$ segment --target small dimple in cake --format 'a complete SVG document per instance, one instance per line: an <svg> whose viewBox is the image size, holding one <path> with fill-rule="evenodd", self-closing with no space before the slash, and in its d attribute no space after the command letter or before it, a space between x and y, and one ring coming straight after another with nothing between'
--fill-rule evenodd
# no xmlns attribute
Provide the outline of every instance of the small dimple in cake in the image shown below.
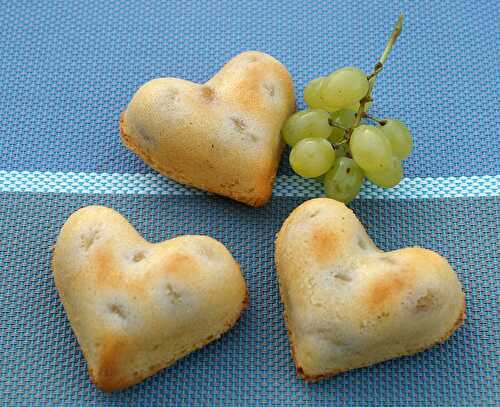
<svg viewBox="0 0 500 407"><path fill-rule="evenodd" d="M212 78L204 84L197 84L177 78L160 78L151 80L137 90L121 117L120 129L123 143L148 164L161 173L179 182L240 201L253 206L258 206L267 202L271 195L274 180L283 147L280 132L283 122L295 111L295 99L292 80L286 68L274 58L261 52L247 51L233 58Z"/></svg>
<svg viewBox="0 0 500 407"><path fill-rule="evenodd" d="M366 366L393 358L418 352L446 339L459 327L465 317L465 299L459 280L445 259L432 251L416 247L384 252L375 246L354 214L344 204L330 199L323 198L307 201L294 210L284 223L277 237L275 259L292 351L298 374L308 380L316 380L348 370Z"/></svg>
<svg viewBox="0 0 500 407"><path fill-rule="evenodd" d="M226 248L215 240L205 236L184 236L155 244L150 243L143 239L123 217L112 209L91 205L72 214L61 230L54 250L52 266L56 286L72 327L87 361L90 375L96 385L106 391L118 390L139 382L194 350L219 337L235 324L246 303L246 287L239 266Z"/></svg>
<svg viewBox="0 0 500 407"><path fill-rule="evenodd" d="M81 247L86 251L88 251L95 241L99 238L99 234L98 230L92 229L87 232L83 234L80 236L81 242Z"/></svg>
<svg viewBox="0 0 500 407"><path fill-rule="evenodd" d="M144 251L140 250L138 251L137 251L133 254L132 259L133 262L137 263L145 259L146 257L146 255Z"/></svg>
<svg viewBox="0 0 500 407"><path fill-rule="evenodd" d="M208 103L209 103L213 102L216 98L216 93L214 89L209 86L202 86L200 89L202 98Z"/></svg>

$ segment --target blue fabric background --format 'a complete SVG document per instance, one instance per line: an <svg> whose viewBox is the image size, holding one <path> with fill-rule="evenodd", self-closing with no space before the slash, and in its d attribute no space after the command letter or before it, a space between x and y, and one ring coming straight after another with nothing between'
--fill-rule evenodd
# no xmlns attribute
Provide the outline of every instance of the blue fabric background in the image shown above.
<svg viewBox="0 0 500 407"><path fill-rule="evenodd" d="M497 374L499 335L497 312L499 292L498 261L498 198L402 200L357 200L351 205L378 245L387 250L407 245L421 245L442 252L455 268L466 290L468 317L464 326L446 343L420 354L344 374L313 385L296 379L283 322L273 261L273 238L285 217L304 199L276 198L268 205L257 210L214 196L186 197L8 193L0 193L0 403L7 405L232 405L460 406L499 405ZM120 144L118 137L118 116L139 85L156 76L177 76L196 81L206 81L228 59L243 50L258 49L274 55L290 69L295 81L299 107L303 107L302 90L308 80L346 65L356 65L368 71L373 66L400 11L406 14L406 26L376 86L374 113L403 119L414 130L415 151L405 164L406 176L498 175L499 5L494 1L247 1L171 1L167 2L69 1L0 1L0 170L115 172L150 172L149 168ZM89 382L85 364L57 296L50 270L51 247L64 220L76 209L87 204L104 204L122 212L149 240L157 241L181 234L209 234L226 244L241 264L249 286L251 304L236 327L218 341L189 356L140 385L113 395L100 392ZM291 173L285 159L279 173Z"/></svg>

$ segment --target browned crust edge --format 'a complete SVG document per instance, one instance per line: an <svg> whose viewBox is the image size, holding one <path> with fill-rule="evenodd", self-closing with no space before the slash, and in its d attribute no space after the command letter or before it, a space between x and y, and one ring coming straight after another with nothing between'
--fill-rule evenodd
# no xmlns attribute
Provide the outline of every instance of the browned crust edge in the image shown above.
<svg viewBox="0 0 500 407"><path fill-rule="evenodd" d="M283 285L280 278L277 248L280 243L281 234L286 228L291 218L298 207L305 204L302 204L295 208L292 212L283 223L283 224L276 236L275 243L275 262L280 294L280 299L283 305L284 313L284 319L290 344L291 355L296 368L297 376L309 383L313 383L336 375L345 372L356 369L370 366L390 360L406 356L410 356L428 349L447 340L463 323L466 317L466 301L464 296L463 306L456 321L450 330L443 336L435 342L426 346L395 356L391 358L370 363L350 369L341 369L335 370L319 375L307 375L297 359L294 338L289 326L289 322L287 312L287 307L284 301Z"/></svg>
<svg viewBox="0 0 500 407"><path fill-rule="evenodd" d="M272 191L278 168L280 159L273 163L271 174L273 175L268 179L269 183L266 187L266 193L259 195L241 194L236 191L228 190L215 190L212 188L193 184L179 175L174 168L168 168L160 164L133 142L130 136L125 133L124 126L124 111L120 116L120 134L122 142L127 148L141 158L148 165L158 172L172 179L181 184L203 190L215 194L227 197L253 207L258 207L262 206L268 202L272 195ZM284 149L284 145L281 141L279 149L279 157L281 157Z"/></svg>
<svg viewBox="0 0 500 407"><path fill-rule="evenodd" d="M224 334L234 327L240 318L244 310L248 307L249 301L248 290L245 285L245 296L242 302L239 312L234 320L230 321L228 325L220 332L216 335L210 336L201 342L192 346L191 348L184 350L169 360L163 363L151 366L136 376L127 381L125 380L117 382L115 381L111 382L99 381L92 368L88 367L88 371L91 381L100 389L106 392L114 392L126 389L147 379L160 371L169 367L179 360L191 353L203 347L212 342L217 340Z"/></svg>
<svg viewBox="0 0 500 407"><path fill-rule="evenodd" d="M336 375L345 372L356 369L370 366L385 362L389 360L396 359L401 357L410 356L424 351L432 347L444 342L461 326L464 321L466 316L465 307L465 298L463 307L459 316L453 326L445 335L435 342L426 346L398 355L388 359L377 361L373 363L369 363L350 369L342 369L336 370L320 375L307 375L296 359L295 354L295 346L292 340L290 340L292 357L296 366L297 376L309 383L313 383ZM286 310L285 312L285 321L287 321ZM288 331L288 321L287 323L287 329Z"/></svg>

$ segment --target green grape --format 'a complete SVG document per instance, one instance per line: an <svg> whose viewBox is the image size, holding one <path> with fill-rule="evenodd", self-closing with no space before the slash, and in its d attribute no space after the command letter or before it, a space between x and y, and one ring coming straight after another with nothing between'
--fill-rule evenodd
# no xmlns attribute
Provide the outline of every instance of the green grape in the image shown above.
<svg viewBox="0 0 500 407"><path fill-rule="evenodd" d="M306 86L304 90L304 99L307 105L311 108L321 108L324 103L320 97L320 91L325 78L323 77L319 77L310 81Z"/></svg>
<svg viewBox="0 0 500 407"><path fill-rule="evenodd" d="M394 119L385 119L385 124L381 128L381 129L389 141L391 145L392 149L394 155L401 160L407 158L410 153L412 149L413 143L412 137L409 130L405 124L398 120Z"/></svg>
<svg viewBox="0 0 500 407"><path fill-rule="evenodd" d="M354 124L355 116L355 112L350 110L344 109L331 113L330 119L333 124L337 124L345 128L350 128ZM332 127L331 134L329 140L333 143L337 143L341 142L344 138L344 130L340 128L333 125Z"/></svg>
<svg viewBox="0 0 500 407"><path fill-rule="evenodd" d="M380 128L369 125L359 125L352 133L350 141L350 147L353 158L360 167L367 171L373 172L383 170L392 166L391 159L393 155L391 145Z"/></svg>
<svg viewBox="0 0 500 407"><path fill-rule="evenodd" d="M359 108L360 103L359 102L354 104L353 105L346 108L346 109L351 110L355 112L357 112ZM372 101L365 103L365 109L364 107L365 112L368 112L372 105Z"/></svg>
<svg viewBox="0 0 500 407"><path fill-rule="evenodd" d="M360 190L364 179L363 170L358 166L354 160L346 157L341 157L336 160L332 168L325 174L323 182L324 182L325 192L326 196L342 202L347 203L356 197Z"/></svg>
<svg viewBox="0 0 500 407"><path fill-rule="evenodd" d="M368 81L366 76L360 69L353 67L347 67L338 70L328 76L324 81L320 89L320 99L324 102L321 106L324 110L333 111L343 109L356 104L365 96L368 90Z"/></svg>
<svg viewBox="0 0 500 407"><path fill-rule="evenodd" d="M293 146L302 139L311 137L328 138L331 133L331 127L329 123L329 113L321 110L304 110L296 113L289 117L282 129L282 134L285 141L288 145Z"/></svg>
<svg viewBox="0 0 500 407"><path fill-rule="evenodd" d="M308 178L313 178L318 177L327 172L333 164L335 159L335 152L331 144L326 139L320 138L307 138L299 141L292 149L290 153L289 159L292 169L299 175Z"/></svg>
<svg viewBox="0 0 500 407"><path fill-rule="evenodd" d="M401 160L393 156L391 162L391 166L381 171L373 172L366 172L366 176L370 181L379 186L385 188L391 188L397 185L401 180L403 176L403 169L401 164Z"/></svg>

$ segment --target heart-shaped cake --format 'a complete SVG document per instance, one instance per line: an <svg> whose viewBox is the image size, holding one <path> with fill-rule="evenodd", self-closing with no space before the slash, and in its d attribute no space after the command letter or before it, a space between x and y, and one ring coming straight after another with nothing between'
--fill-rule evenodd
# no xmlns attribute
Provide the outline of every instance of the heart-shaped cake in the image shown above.
<svg viewBox="0 0 500 407"><path fill-rule="evenodd" d="M461 324L465 316L465 299L459 280L446 260L435 252L417 247L384 252L376 247L352 211L343 204L326 197L307 201L294 210L284 223L277 237L275 258L294 361L299 375L305 379L316 380L351 369L367 366L393 358L418 352L447 339Z"/></svg>
<svg viewBox="0 0 500 407"><path fill-rule="evenodd" d="M90 206L79 210L69 217L61 231L54 249L52 267L56 286L72 327L87 361L90 375L96 385L106 391L122 389L139 382L194 350L216 339L235 324L247 302L246 286L238 265L226 248L216 240L205 236L183 236L156 244L145 241L120 214L106 207Z"/></svg>
<svg viewBox="0 0 500 407"><path fill-rule="evenodd" d="M203 85L176 78L158 78L144 84L135 94L121 117L120 129L123 143L157 171L181 183L226 196L253 206L258 206L267 202L270 197L283 146L280 135L280 130L284 122L295 109L295 100L292 80L288 71L279 61L264 53L249 50L233 58L211 79Z"/></svg>

